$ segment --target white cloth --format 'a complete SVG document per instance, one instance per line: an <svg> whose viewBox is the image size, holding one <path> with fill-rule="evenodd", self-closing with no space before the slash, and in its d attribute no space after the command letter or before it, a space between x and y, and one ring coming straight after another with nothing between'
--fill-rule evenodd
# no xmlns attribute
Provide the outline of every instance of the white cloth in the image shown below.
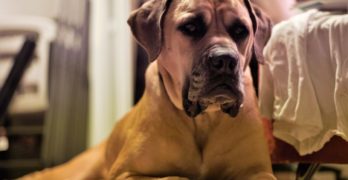
<svg viewBox="0 0 348 180"><path fill-rule="evenodd" d="M275 120L274 125L274 136L294 146L301 155L309 154L319 150L335 135L339 136L348 141L348 15L336 15L326 12L320 12L316 10L312 10L296 16L275 26L270 40L265 48L264 53L266 61L265 65L261 66L260 79L260 99L259 101L261 112L264 116Z"/></svg>

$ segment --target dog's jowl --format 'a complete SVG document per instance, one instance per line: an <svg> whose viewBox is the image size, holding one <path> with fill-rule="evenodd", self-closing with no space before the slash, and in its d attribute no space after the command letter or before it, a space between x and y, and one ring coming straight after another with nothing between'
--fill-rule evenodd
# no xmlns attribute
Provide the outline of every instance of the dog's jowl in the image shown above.
<svg viewBox="0 0 348 180"><path fill-rule="evenodd" d="M90 149L67 164L30 175L23 178L52 179L177 179L207 180L214 179L218 180L275 179L272 173L270 158L257 105L256 98L248 65L251 59L262 61L262 48L269 36L270 28L270 23L263 13L247 0L149 0L143 6L132 13L128 21L134 36L138 43L144 47L151 63L146 73L146 86L144 94L139 103L125 116L116 124L112 133L106 141L97 147Z"/></svg>

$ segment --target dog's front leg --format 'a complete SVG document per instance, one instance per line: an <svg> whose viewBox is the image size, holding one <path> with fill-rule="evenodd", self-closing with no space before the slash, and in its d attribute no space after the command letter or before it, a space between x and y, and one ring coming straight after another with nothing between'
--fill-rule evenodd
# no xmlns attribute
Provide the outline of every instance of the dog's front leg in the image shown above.
<svg viewBox="0 0 348 180"><path fill-rule="evenodd" d="M159 177L155 177L145 176L136 175L122 174L122 175L117 177L117 178L114 179L119 180L189 180L189 178L176 176Z"/></svg>
<svg viewBox="0 0 348 180"><path fill-rule="evenodd" d="M139 176L135 176L133 177L129 177L125 179L128 180L189 180L189 178L182 177L176 176L172 176L160 178L150 177Z"/></svg>
<svg viewBox="0 0 348 180"><path fill-rule="evenodd" d="M272 173L262 172L251 176L252 177L248 177L240 178L241 179L258 180L277 180L277 179Z"/></svg>
<svg viewBox="0 0 348 180"><path fill-rule="evenodd" d="M142 175L128 173L124 173L115 178L111 178L109 179L122 180L190 180L190 179L186 177L174 176L158 177L154 177L150 176Z"/></svg>

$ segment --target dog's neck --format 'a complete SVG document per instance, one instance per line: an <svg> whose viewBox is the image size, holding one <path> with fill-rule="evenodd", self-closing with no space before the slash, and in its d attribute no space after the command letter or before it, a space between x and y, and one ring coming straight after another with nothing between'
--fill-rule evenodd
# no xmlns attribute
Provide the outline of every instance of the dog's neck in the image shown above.
<svg viewBox="0 0 348 180"><path fill-rule="evenodd" d="M172 85L173 83L169 82L165 82L164 78L168 81L172 81L170 77L165 70L160 70L161 68L157 61L153 61L149 66L146 71L145 77L146 81L145 86L145 93L153 100L158 104L161 104L170 107L175 110L175 112L185 113L181 104L181 102L173 100L173 99L169 93L179 93L174 91Z"/></svg>
<svg viewBox="0 0 348 180"><path fill-rule="evenodd" d="M218 126L219 126L221 122L226 120L230 122L229 116L224 113L220 111L212 112L205 112L199 115L193 119L187 116L183 109L179 109L170 98L166 90L165 84L162 77L163 75L159 72L159 68L157 62L153 61L149 66L146 72L146 88L145 93L150 97L150 102L154 102L153 106L158 106L158 108L154 108L161 112L157 113L160 114L165 110L160 107L170 107L172 111L166 111L167 112L174 113L170 115L166 114L166 116L177 117L178 120L183 121L184 124L191 129L192 133L196 140L197 144L200 149L203 148L205 143L208 138L210 133Z"/></svg>

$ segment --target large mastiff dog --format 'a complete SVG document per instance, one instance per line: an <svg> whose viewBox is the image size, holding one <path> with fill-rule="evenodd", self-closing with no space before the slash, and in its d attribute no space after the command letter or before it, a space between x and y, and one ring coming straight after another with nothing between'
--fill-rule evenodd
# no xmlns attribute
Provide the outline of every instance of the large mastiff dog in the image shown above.
<svg viewBox="0 0 348 180"><path fill-rule="evenodd" d="M38 179L169 179L225 180L238 179L242 180L253 179L275 179L272 173L270 158L257 105L248 64L251 58L261 60L260 51L267 37L268 20L247 0L150 0L139 9L132 13L128 22L136 39L147 51L151 63L146 74L146 89L141 100L115 127L109 138L99 146L87 151L66 164L24 177Z"/></svg>

